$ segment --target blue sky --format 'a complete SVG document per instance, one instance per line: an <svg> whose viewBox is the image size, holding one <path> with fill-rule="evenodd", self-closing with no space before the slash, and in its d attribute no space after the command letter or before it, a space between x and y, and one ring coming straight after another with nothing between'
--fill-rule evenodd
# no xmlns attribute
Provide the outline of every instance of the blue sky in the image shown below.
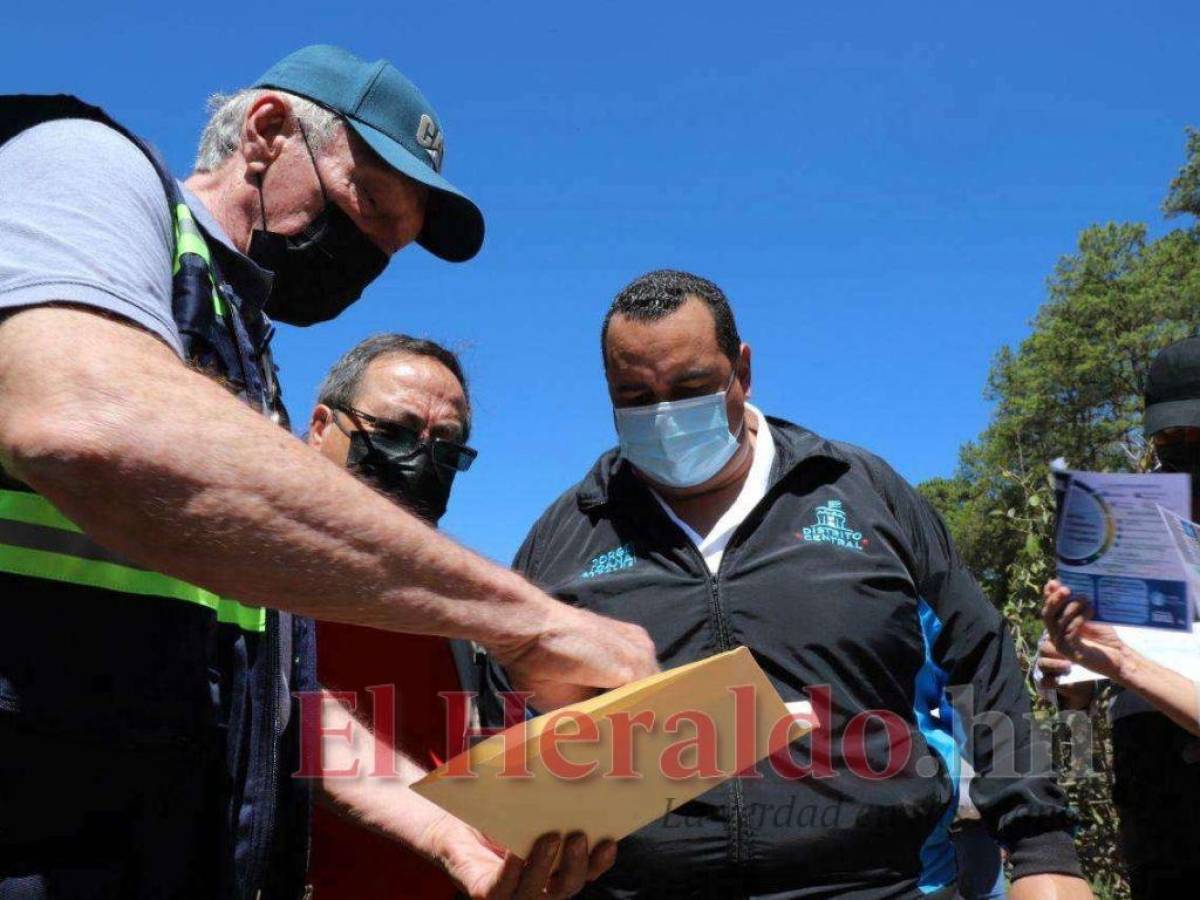
<svg viewBox="0 0 1200 900"><path fill-rule="evenodd" d="M445 174L475 197L488 216L488 241L477 260L454 267L413 248L403 252L357 305L333 323L305 330L282 327L276 349L293 418L305 420L317 381L337 354L368 333L396 329L443 340L462 350L475 393L479 461L458 483L445 527L474 548L506 561L540 511L614 441L596 341L602 313L619 287L646 269L669 266L703 273L725 287L755 358L753 399L767 411L873 449L913 481L952 471L959 445L979 432L989 415L982 393L989 361L1002 344L1019 341L1044 294L1045 277L1089 222L1136 219L1166 230L1157 207L1183 157L1185 125L1200 125L1200 96L1195 81L1200 3L1174 2L855 3L339 3L137 3L13 3L0 10L0 91L71 91L99 104L158 145L181 175L189 168L208 93L250 84L275 59L308 42L339 43L368 58L388 57L420 86L440 113L447 136Z"/></svg>

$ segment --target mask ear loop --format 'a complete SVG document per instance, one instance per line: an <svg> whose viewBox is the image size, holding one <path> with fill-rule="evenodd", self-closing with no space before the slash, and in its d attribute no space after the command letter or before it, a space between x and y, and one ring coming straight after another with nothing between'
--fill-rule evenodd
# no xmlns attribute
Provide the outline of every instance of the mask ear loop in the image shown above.
<svg viewBox="0 0 1200 900"><path fill-rule="evenodd" d="M262 229L264 232L268 231L265 206L265 201L263 191L263 173L259 173L257 179L257 184L260 201L260 213L262 224Z"/></svg>
<svg viewBox="0 0 1200 900"><path fill-rule="evenodd" d="M301 135L315 172L325 205L329 205L329 201L327 193L321 176L319 170L315 156L305 130L302 120L298 117L295 118Z"/></svg>
<svg viewBox="0 0 1200 900"><path fill-rule="evenodd" d="M325 205L329 204L327 192L320 174L316 159L301 119L298 117L294 117L314 170L322 195ZM260 213L263 231L268 231L263 187L264 174L258 173L257 184L260 202Z"/></svg>
<svg viewBox="0 0 1200 900"><path fill-rule="evenodd" d="M329 407L331 414L330 418L335 427L344 435L348 438L351 437L352 432L346 430L338 420L337 416L338 412L343 411L335 407ZM362 431L361 424L355 421L355 424L360 426L355 431ZM344 413L353 420L356 418L349 413Z"/></svg>
<svg viewBox="0 0 1200 900"><path fill-rule="evenodd" d="M737 378L737 367L735 363L730 380L721 393L723 398L727 398L728 393L732 388ZM742 436L746 429L746 415L745 404L743 403L742 419L738 431L734 436L735 440L740 441Z"/></svg>
<svg viewBox="0 0 1200 900"><path fill-rule="evenodd" d="M347 437L353 440L352 434L362 434L362 439L370 450L378 452L372 437L372 432L367 430L356 411L344 408L337 408L331 407L333 414L333 421L336 427ZM349 432L338 422L337 417L338 411L345 415L357 426L354 432Z"/></svg>

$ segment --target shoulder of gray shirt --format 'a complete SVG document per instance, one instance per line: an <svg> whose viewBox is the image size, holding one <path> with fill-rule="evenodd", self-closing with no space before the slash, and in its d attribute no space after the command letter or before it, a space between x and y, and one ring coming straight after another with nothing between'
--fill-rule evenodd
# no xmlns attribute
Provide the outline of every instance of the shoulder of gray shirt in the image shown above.
<svg viewBox="0 0 1200 900"><path fill-rule="evenodd" d="M173 226L165 192L154 166L138 147L114 129L90 120L66 119L37 125L0 146L0 273L0 310L63 302L96 308L122 317L157 335L182 356L182 343L172 315Z"/></svg>

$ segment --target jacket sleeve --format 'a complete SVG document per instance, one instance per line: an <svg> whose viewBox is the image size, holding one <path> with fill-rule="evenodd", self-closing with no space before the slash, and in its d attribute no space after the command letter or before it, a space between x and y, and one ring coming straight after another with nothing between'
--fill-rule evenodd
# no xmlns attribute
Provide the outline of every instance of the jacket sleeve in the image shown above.
<svg viewBox="0 0 1200 900"><path fill-rule="evenodd" d="M535 551L538 537L543 522L539 520L529 531L517 552L511 566L514 571L536 584L536 555Z"/></svg>
<svg viewBox="0 0 1200 900"><path fill-rule="evenodd" d="M490 654L485 654L480 672L478 706L481 727L494 729L505 727L505 711L503 695L514 690L505 671ZM535 541L541 525L540 519L531 529L516 554L511 569L535 583Z"/></svg>
<svg viewBox="0 0 1200 900"><path fill-rule="evenodd" d="M976 773L971 783L970 796L992 834L1009 850L1015 878L1044 872L1081 876L1072 834L1074 818L1054 773L1047 740L1039 740L1023 675L1006 625L956 553L943 520L915 490L889 469L887 481L896 516L909 535L918 589L924 605L922 615L929 659L940 671L954 704L954 733Z"/></svg>

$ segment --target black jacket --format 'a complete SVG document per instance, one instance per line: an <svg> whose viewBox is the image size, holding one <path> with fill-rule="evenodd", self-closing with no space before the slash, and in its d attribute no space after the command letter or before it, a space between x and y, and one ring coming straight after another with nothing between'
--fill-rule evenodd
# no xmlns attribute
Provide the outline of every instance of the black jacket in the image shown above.
<svg viewBox="0 0 1200 900"><path fill-rule="evenodd" d="M993 834L1009 848L1017 876L1042 872L1078 873L1066 800L1045 763L1030 763L1029 701L1006 627L962 564L938 515L886 463L861 449L829 441L785 421L768 418L777 450L767 495L731 537L717 576L614 450L604 454L584 480L559 498L533 527L515 561L518 571L566 602L646 627L666 669L744 644L749 647L786 702L803 699L820 685L829 686L832 778L785 779L765 764L761 780L735 779L662 817L622 842L616 865L584 897L893 897L919 894L955 881L955 857L947 835L956 810L958 758L962 752L977 771L970 793ZM977 712L1003 712L1014 730L977 728L973 739L946 698L950 686L971 686ZM843 745L847 723L865 710L886 711L896 725L891 736L878 720L868 727L855 761L852 742ZM885 779L870 778L863 765L884 772L890 763L899 771ZM792 748L799 763L810 754L807 737Z"/></svg>

